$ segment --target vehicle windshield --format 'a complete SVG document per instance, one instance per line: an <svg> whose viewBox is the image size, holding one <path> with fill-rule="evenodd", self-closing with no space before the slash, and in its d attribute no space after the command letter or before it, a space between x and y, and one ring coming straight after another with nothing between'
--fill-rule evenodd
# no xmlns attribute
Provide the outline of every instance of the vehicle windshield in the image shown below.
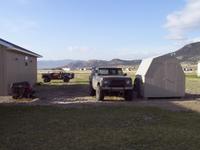
<svg viewBox="0 0 200 150"><path fill-rule="evenodd" d="M121 68L99 68L98 73L100 75L123 75L123 72Z"/></svg>

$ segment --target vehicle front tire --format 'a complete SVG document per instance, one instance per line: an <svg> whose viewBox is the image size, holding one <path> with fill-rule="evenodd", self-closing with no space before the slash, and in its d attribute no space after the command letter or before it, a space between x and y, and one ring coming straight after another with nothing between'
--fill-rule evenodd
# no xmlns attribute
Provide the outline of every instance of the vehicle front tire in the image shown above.
<svg viewBox="0 0 200 150"><path fill-rule="evenodd" d="M131 90L126 90L124 94L124 99L127 101L132 101L133 97L133 91Z"/></svg>
<svg viewBox="0 0 200 150"><path fill-rule="evenodd" d="M97 101L103 101L104 99L104 93L101 89L99 85L98 84L96 91L96 97Z"/></svg>
<svg viewBox="0 0 200 150"><path fill-rule="evenodd" d="M91 84L89 86L89 95L91 96L95 96L95 92L96 92L93 88Z"/></svg>

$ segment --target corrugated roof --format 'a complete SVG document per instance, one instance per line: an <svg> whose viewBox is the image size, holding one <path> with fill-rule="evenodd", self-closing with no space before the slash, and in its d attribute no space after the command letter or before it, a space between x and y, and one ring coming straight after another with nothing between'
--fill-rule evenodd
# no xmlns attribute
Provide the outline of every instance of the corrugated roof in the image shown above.
<svg viewBox="0 0 200 150"><path fill-rule="evenodd" d="M5 40L0 38L0 45L4 46L9 49L12 50L13 50L24 53L30 55L37 57L42 57L42 56L38 54L26 49L14 44L9 42Z"/></svg>

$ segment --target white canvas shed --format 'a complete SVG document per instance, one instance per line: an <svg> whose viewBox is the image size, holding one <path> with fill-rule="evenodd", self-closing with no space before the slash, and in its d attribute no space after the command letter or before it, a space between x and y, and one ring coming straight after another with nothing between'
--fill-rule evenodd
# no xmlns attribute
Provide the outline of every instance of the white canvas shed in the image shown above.
<svg viewBox="0 0 200 150"><path fill-rule="evenodd" d="M197 76L200 77L200 62L198 62L197 69Z"/></svg>
<svg viewBox="0 0 200 150"><path fill-rule="evenodd" d="M139 67L139 68L136 73L136 77L141 79L142 84L139 86L141 94L141 96L145 97L146 98L157 98L178 97L183 97L185 94L185 75L180 64L177 59L173 56L168 55L164 55L162 56L154 57L142 60L142 62Z"/></svg>

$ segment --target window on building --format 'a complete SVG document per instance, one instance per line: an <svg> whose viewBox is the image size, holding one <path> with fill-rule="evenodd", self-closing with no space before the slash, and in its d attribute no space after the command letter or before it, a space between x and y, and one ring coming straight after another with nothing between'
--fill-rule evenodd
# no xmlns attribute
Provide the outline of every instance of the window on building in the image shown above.
<svg viewBox="0 0 200 150"><path fill-rule="evenodd" d="M25 56L24 60L25 58L25 66L28 66L28 60L29 60L28 56Z"/></svg>

